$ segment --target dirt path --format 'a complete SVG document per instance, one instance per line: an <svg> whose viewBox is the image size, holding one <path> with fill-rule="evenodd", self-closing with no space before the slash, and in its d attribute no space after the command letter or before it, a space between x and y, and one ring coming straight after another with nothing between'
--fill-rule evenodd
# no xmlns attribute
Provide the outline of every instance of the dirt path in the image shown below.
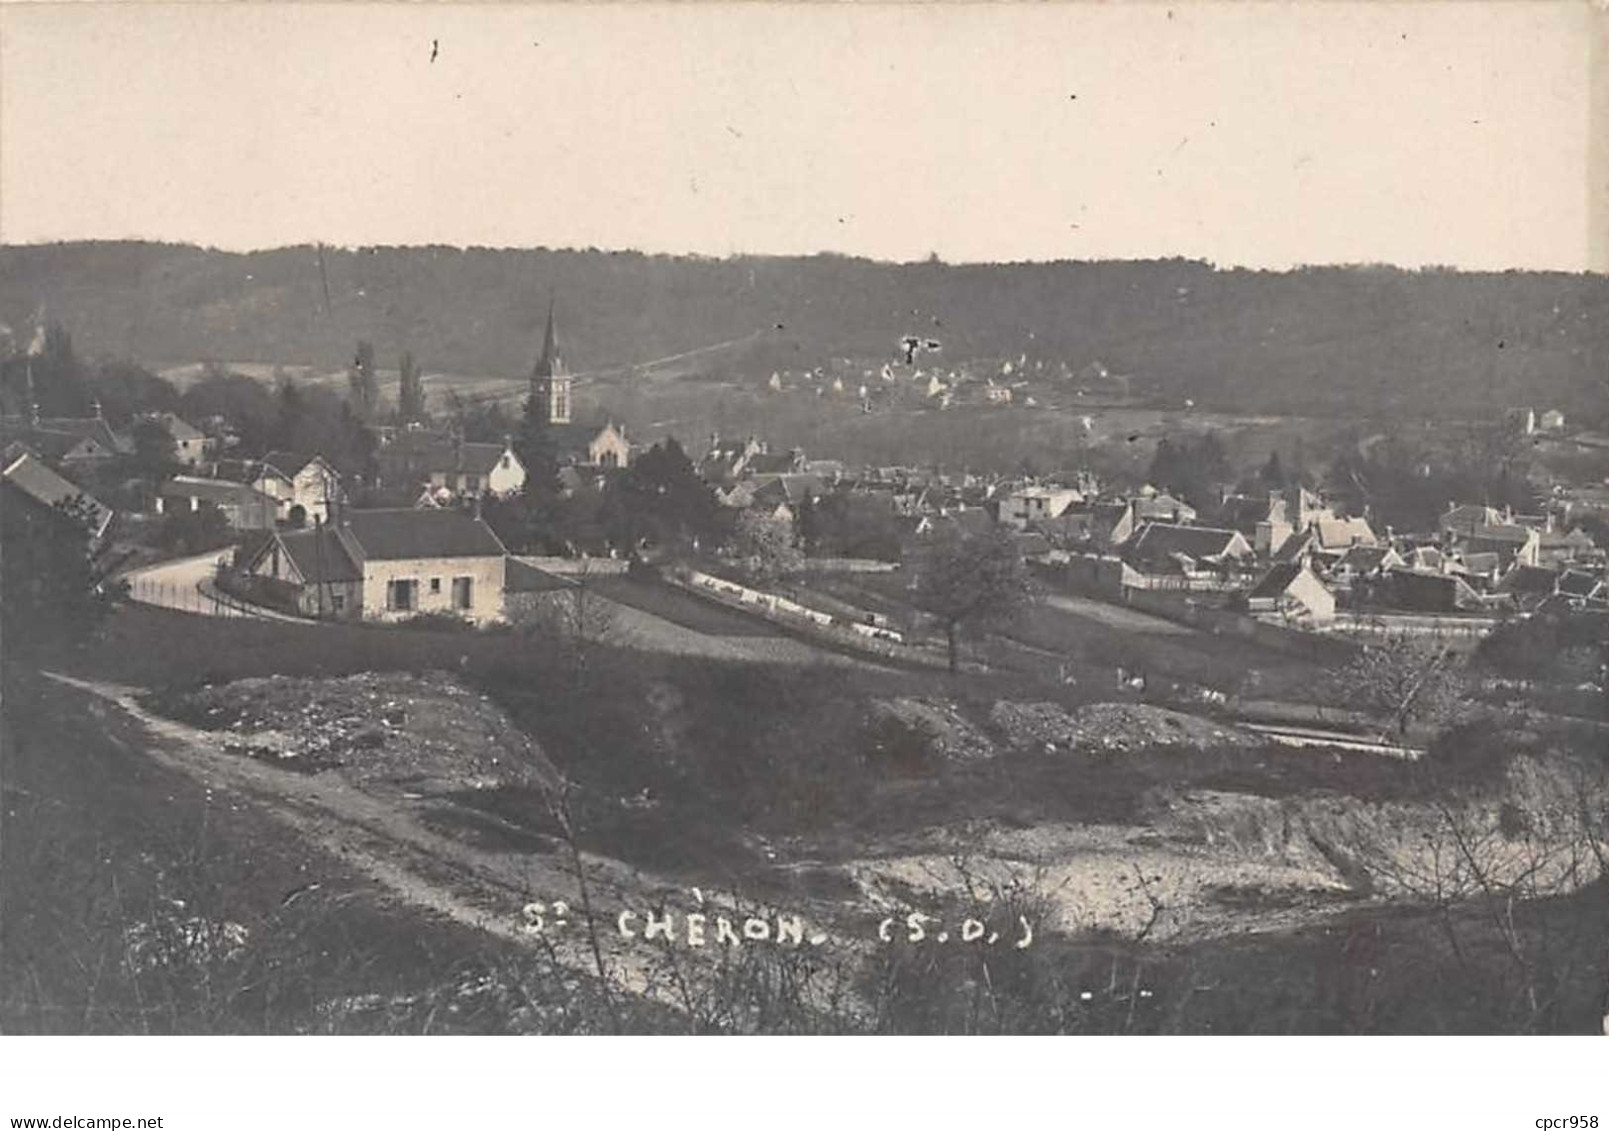
<svg viewBox="0 0 1609 1131"><path fill-rule="evenodd" d="M316 845L342 858L401 901L513 942L534 946L551 942L555 958L579 972L598 973L580 915L581 901L567 846L555 840L553 852L507 851L473 844L433 831L426 818L443 813L443 799L407 794L380 796L358 789L334 772L309 774L291 771L223 749L224 733L201 730L148 712L136 701L141 689L44 672L47 677L92 696L89 710L121 709L144 727L151 740L143 751L160 764L181 771L208 788L245 796ZM666 904L687 905L690 897L676 885L604 857L583 852L582 861L598 924L597 936L610 982L618 988L677 1006L666 980L657 974L659 954L651 948L620 938L614 919L626 907L639 913ZM552 930L541 940L527 931L522 908L530 901L565 901L573 910L567 929ZM483 824L485 816L465 810Z"/></svg>
<svg viewBox="0 0 1609 1131"><path fill-rule="evenodd" d="M273 620L306 625L314 622L245 604L217 593L212 583L217 566L230 560L234 552L231 548L160 563L131 571L125 575L131 599L137 602L205 616Z"/></svg>

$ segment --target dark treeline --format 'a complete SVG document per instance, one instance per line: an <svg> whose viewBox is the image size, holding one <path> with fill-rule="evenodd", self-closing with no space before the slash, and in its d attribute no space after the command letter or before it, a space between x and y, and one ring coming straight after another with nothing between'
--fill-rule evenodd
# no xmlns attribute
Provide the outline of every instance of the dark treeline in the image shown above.
<svg viewBox="0 0 1609 1131"><path fill-rule="evenodd" d="M1096 360L1136 378L1138 390L1230 408L1361 415L1475 418L1503 405L1549 404L1592 419L1605 411L1609 362L1609 278L1599 275L1409 271L1381 267L1301 269L1290 273L1222 269L1187 261L991 265L885 264L840 257L707 259L622 253L435 248L327 250L328 300L315 248L303 247L245 254L138 243L80 243L0 249L0 319L22 335L40 309L73 328L86 350L162 364L206 359L344 365L354 340L370 340L385 360L409 349L447 371L518 377L528 371L549 292L560 296L572 362L581 370L624 365L750 336L748 354L722 364L755 371L821 363L835 356L892 356L900 334L918 332L940 340L947 359L1028 355L1077 367Z"/></svg>

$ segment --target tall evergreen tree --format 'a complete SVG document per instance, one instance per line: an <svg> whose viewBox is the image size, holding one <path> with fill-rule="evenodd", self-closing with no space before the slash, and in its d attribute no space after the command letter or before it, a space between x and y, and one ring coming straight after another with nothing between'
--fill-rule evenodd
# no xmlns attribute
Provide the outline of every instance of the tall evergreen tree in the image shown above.
<svg viewBox="0 0 1609 1131"><path fill-rule="evenodd" d="M379 391L373 344L366 340L358 340L354 358L348 372L349 402L360 418L365 421L373 419L379 407Z"/></svg>
<svg viewBox="0 0 1609 1131"><path fill-rule="evenodd" d="M399 363L398 415L403 424L422 422L426 417L425 395L422 383L422 372L411 351L405 349Z"/></svg>

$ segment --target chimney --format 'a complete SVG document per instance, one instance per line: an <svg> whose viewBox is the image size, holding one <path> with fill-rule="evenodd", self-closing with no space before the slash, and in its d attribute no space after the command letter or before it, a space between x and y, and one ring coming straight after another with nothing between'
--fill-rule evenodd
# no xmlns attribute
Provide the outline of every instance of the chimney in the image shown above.
<svg viewBox="0 0 1609 1131"><path fill-rule="evenodd" d="M30 413L30 419L32 427L37 428L41 425L39 406L37 402L32 402L29 407Z"/></svg>

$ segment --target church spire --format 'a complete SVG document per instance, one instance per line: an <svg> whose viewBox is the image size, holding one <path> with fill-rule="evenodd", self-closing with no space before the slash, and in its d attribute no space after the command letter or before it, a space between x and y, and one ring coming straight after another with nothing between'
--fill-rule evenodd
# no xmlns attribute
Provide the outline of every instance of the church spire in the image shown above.
<svg viewBox="0 0 1609 1131"><path fill-rule="evenodd" d="M565 365L557 343L555 324L555 302L551 295L541 354L536 364L534 375L539 378L550 378L565 374Z"/></svg>
<svg viewBox="0 0 1609 1131"><path fill-rule="evenodd" d="M551 295L542 350L534 368L531 381L533 399L545 424L567 424L571 423L570 408L572 380L559 350L555 329L554 300Z"/></svg>

